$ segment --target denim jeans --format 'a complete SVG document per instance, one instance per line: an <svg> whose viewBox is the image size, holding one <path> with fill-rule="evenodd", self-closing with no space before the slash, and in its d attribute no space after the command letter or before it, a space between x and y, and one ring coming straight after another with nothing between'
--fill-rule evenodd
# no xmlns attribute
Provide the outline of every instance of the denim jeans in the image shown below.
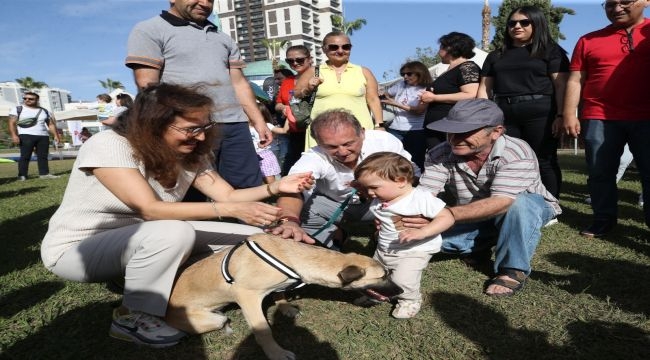
<svg viewBox="0 0 650 360"><path fill-rule="evenodd" d="M20 141L20 157L18 163L18 176L27 176L29 164L32 156L32 152L36 149L37 162L39 175L45 175L49 174L49 170L48 157L50 140L49 136L42 136L36 135L23 134L19 135Z"/></svg>
<svg viewBox="0 0 650 360"><path fill-rule="evenodd" d="M636 163L641 179L644 202L644 214L646 226L650 226L650 205L645 205L650 198L649 194L650 188L650 147L646 144L650 136L650 121L594 120L582 121L582 131L585 143L585 155L587 164L588 178L587 183L592 202L592 207L594 220L616 220L618 215L617 208L618 198L616 180L616 176L625 145L627 143Z"/></svg>
<svg viewBox="0 0 650 360"><path fill-rule="evenodd" d="M463 223L456 225L442 234L442 252L465 254L485 250L496 244L494 270L496 274L500 274L505 269L512 269L521 271L528 275L531 271L530 262L541 237L541 228L556 215L553 209L539 194L522 193L517 197L506 213L491 219L475 223Z"/></svg>

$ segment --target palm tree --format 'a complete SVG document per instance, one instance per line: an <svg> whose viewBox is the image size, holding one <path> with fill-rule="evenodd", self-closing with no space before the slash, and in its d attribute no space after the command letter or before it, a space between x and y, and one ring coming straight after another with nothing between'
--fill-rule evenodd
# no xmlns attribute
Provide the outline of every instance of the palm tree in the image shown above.
<svg viewBox="0 0 650 360"><path fill-rule="evenodd" d="M489 36L491 20L491 9L488 3L488 0L484 0L484 6L482 10L482 49L485 51L489 51L489 43L490 41Z"/></svg>
<svg viewBox="0 0 650 360"><path fill-rule="evenodd" d="M103 88L107 90L109 93L116 89L123 89L125 88L123 84L119 81L115 81L107 77L106 81L98 80Z"/></svg>
<svg viewBox="0 0 650 360"><path fill-rule="evenodd" d="M275 71L278 67L278 61L280 54L280 50L286 46L290 42L287 40L281 40L275 39L271 40L267 39L262 39L261 41L264 46L269 50L272 61L272 67Z"/></svg>
<svg viewBox="0 0 650 360"><path fill-rule="evenodd" d="M31 77L23 77L25 78L21 78L15 79L16 82L24 88L28 90L40 89L48 86L45 82L37 81L36 81Z"/></svg>
<svg viewBox="0 0 650 360"><path fill-rule="evenodd" d="M362 18L356 19L350 22L346 21L344 17L340 15L331 15L331 20L333 28L338 29L343 32L347 35L350 36L356 31L360 30L363 26L367 24L366 20Z"/></svg>

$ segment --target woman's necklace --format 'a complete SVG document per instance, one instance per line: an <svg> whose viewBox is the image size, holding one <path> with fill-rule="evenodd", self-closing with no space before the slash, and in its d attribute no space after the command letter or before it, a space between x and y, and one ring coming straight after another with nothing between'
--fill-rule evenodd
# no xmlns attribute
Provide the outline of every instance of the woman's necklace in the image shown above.
<svg viewBox="0 0 650 360"><path fill-rule="evenodd" d="M342 73L346 70L347 64L346 62L342 67L338 68L328 64L328 67L335 72L337 78L337 82L340 83L341 83L342 75Z"/></svg>

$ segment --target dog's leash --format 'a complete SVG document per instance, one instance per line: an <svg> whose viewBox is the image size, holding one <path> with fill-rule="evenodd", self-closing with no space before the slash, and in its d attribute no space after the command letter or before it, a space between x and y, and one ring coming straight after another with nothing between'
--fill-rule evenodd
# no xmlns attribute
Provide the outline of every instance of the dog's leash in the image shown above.
<svg viewBox="0 0 650 360"><path fill-rule="evenodd" d="M232 248L225 256L221 264L221 271L223 276L227 283L232 284L235 280L229 272L228 267L231 258L233 254L239 247L245 243L251 251L270 265L291 279L295 280L295 282L284 289L275 291L284 291L296 289L306 285L302 280L299 274L290 267L283 263L260 247L258 244L253 241L248 240L244 240Z"/></svg>
<svg viewBox="0 0 650 360"><path fill-rule="evenodd" d="M309 236L313 237L318 235L319 234L327 228L332 225L341 214L347 206L353 196L356 194L357 190L356 188L352 188L352 190L350 193L342 203L334 212L330 218L325 225L324 225L320 228L314 233Z"/></svg>

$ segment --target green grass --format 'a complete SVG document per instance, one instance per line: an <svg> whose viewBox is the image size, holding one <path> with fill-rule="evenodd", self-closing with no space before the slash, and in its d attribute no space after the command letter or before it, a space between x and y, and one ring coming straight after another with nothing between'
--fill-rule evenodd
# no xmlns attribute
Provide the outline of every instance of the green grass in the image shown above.
<svg viewBox="0 0 650 360"><path fill-rule="evenodd" d="M302 315L294 320L275 315L275 308L269 304L266 309L278 342L298 355L299 359L642 359L650 357L650 255L649 232L642 221L642 213L636 204L639 190L638 174L631 170L620 184L620 224L607 239L587 239L578 235L578 230L590 222L590 209L583 201L587 194L582 156L561 155L564 178L562 204L564 211L559 224L545 230L533 262L533 273L523 292L511 298L494 299L481 294L486 275L466 267L456 258L437 255L424 274L422 288L425 298L424 306L417 318L405 321L390 318L390 307L386 304L370 308L358 308L350 303L355 294L313 286L297 291L294 303L301 308ZM107 291L101 284L84 284L65 281L47 272L40 261L39 243L47 229L47 222L62 198L72 160L50 161L52 173L66 175L59 179L16 182L16 164L0 164L0 229L2 248L0 259L0 359L263 359L263 353L256 344L238 308L231 306L226 314L232 319L233 335L217 332L191 337L176 347L162 350L146 349L107 337L112 307L120 302L120 297ZM348 249L369 254L365 229L359 229Z"/></svg>

